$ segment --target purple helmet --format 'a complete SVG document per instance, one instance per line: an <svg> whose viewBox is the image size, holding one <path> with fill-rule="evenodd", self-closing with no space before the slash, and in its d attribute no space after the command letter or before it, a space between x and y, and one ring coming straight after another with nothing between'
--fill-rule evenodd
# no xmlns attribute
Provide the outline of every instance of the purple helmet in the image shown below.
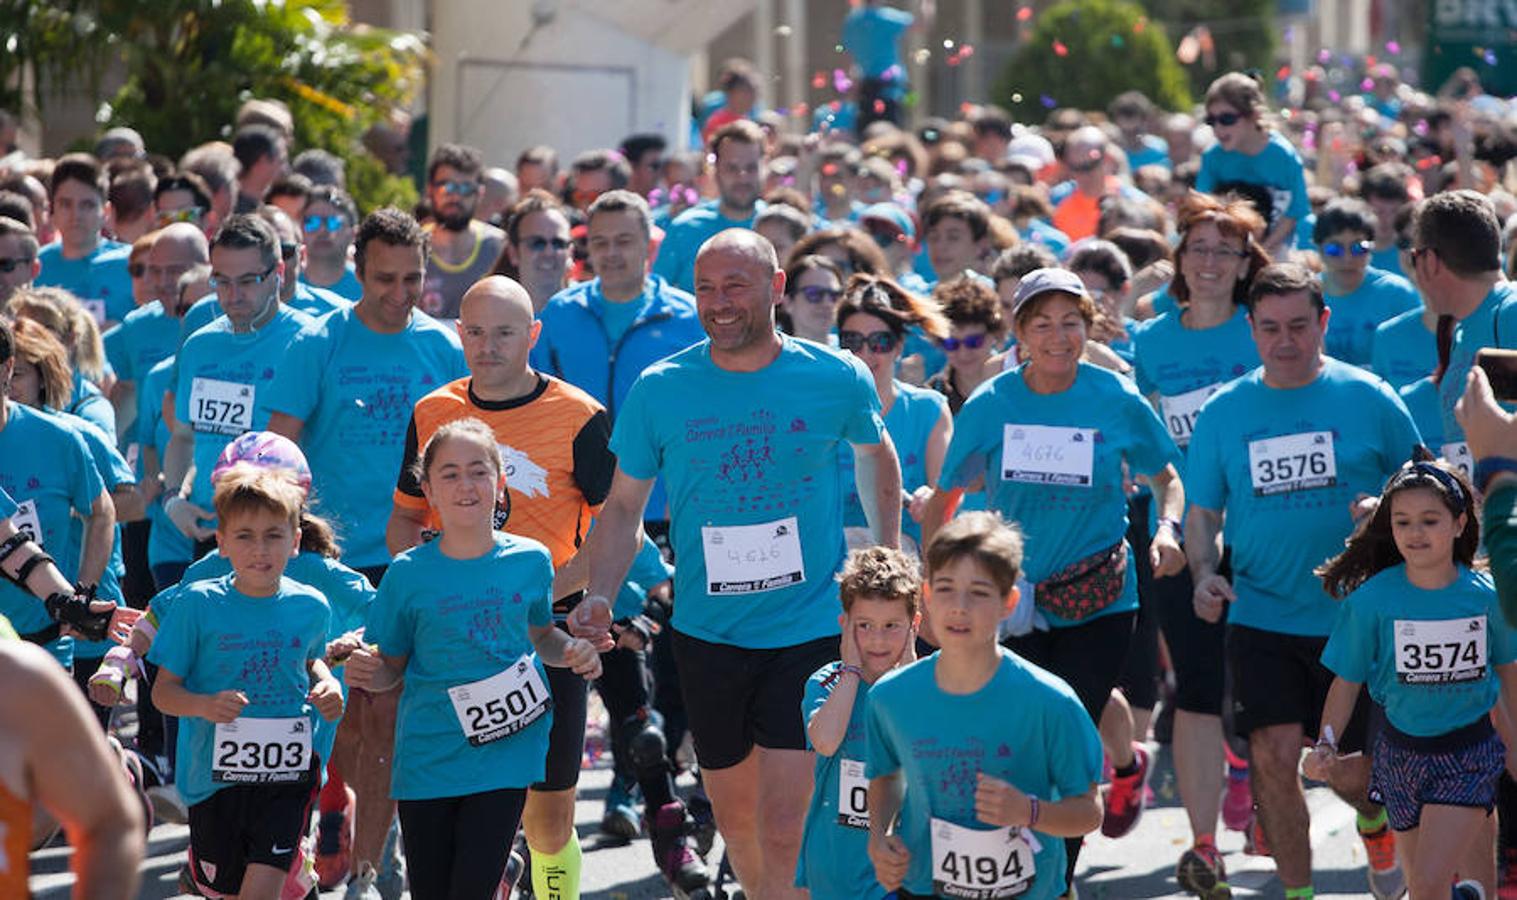
<svg viewBox="0 0 1517 900"><path fill-rule="evenodd" d="M303 491L308 493L311 483L311 473L305 457L299 446L287 438L276 433L265 432L247 432L239 436L226 445L218 459L211 476L213 485L223 473L239 462L244 462L263 467L283 468L291 472L296 478Z"/></svg>

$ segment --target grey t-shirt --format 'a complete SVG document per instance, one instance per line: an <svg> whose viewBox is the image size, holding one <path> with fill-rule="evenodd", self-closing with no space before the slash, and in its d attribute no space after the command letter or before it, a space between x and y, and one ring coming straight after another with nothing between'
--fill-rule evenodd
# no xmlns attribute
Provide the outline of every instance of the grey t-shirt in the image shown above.
<svg viewBox="0 0 1517 900"><path fill-rule="evenodd" d="M419 307L434 318L445 319L457 318L462 297L469 287L491 272L504 246L507 234L499 228L474 220L469 224L475 238L474 251L459 265L449 265L440 260L435 253L429 257Z"/></svg>

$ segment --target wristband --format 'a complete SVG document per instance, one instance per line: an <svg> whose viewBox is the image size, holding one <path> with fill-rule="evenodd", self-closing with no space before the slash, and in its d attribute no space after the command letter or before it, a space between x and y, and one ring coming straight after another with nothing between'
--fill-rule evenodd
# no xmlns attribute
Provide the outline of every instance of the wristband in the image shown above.
<svg viewBox="0 0 1517 900"><path fill-rule="evenodd" d="M1174 518L1161 516L1157 518L1156 529L1156 534L1158 530L1168 526L1174 536L1178 539L1182 535L1181 524L1179 520Z"/></svg>
<svg viewBox="0 0 1517 900"><path fill-rule="evenodd" d="M839 673L850 673L856 676L861 680L863 679L863 670L858 666L847 664L842 664L839 669Z"/></svg>
<svg viewBox="0 0 1517 900"><path fill-rule="evenodd" d="M1474 468L1472 480L1477 491L1482 494L1486 493L1489 483L1495 475L1504 472L1517 473L1517 459L1498 456L1490 456L1482 459L1477 462Z"/></svg>
<svg viewBox="0 0 1517 900"><path fill-rule="evenodd" d="M1036 796L1028 795L1029 803L1030 807L1029 820L1026 827L1030 829L1037 825L1040 815L1040 801Z"/></svg>

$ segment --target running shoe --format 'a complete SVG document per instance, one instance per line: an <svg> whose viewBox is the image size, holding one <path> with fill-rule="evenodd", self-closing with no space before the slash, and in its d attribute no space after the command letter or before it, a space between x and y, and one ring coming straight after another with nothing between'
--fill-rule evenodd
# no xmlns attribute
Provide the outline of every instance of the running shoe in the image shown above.
<svg viewBox="0 0 1517 900"><path fill-rule="evenodd" d="M378 874L370 862L364 861L359 863L357 874L349 881L343 896L343 900L383 900L375 885Z"/></svg>
<svg viewBox="0 0 1517 900"><path fill-rule="evenodd" d="M1485 892L1482 885L1478 882L1473 880L1463 880L1453 886L1451 894L1453 900L1485 900Z"/></svg>
<svg viewBox="0 0 1517 900"><path fill-rule="evenodd" d="M1246 855L1268 857L1272 855L1262 824L1255 813L1244 830L1245 840L1243 851Z"/></svg>
<svg viewBox="0 0 1517 900"><path fill-rule="evenodd" d="M1228 830L1242 832L1247 830L1253 815L1253 801L1248 768L1239 768L1229 765L1226 786L1222 806L1222 816L1224 825Z"/></svg>
<svg viewBox="0 0 1517 900"><path fill-rule="evenodd" d="M710 880L706 867L692 848L689 836L694 826L683 804L676 800L662 805L647 826L655 863L670 886L685 894L706 887Z"/></svg>
<svg viewBox="0 0 1517 900"><path fill-rule="evenodd" d="M1138 823L1143 812L1148 779L1152 770L1150 754L1141 744L1133 743L1133 749L1137 771L1127 776L1114 776L1104 799L1104 815L1101 831L1107 838L1119 838L1131 832Z"/></svg>
<svg viewBox="0 0 1517 900"><path fill-rule="evenodd" d="M600 825L601 832L625 841L633 840L638 836L640 829L636 805L635 793L637 788L635 781L621 776L615 776L607 793L604 812Z"/></svg>
<svg viewBox="0 0 1517 900"><path fill-rule="evenodd" d="M1212 843L1194 845L1182 855L1176 869L1176 880L1182 889L1203 900L1229 900L1232 896L1221 854Z"/></svg>
<svg viewBox="0 0 1517 900"><path fill-rule="evenodd" d="M356 795L350 785L345 787L346 798L343 808L320 814L318 822L318 834L315 861L315 867L320 888L325 891L335 889L347 879L351 866L351 846L353 835Z"/></svg>
<svg viewBox="0 0 1517 900"><path fill-rule="evenodd" d="M392 818L386 841L382 849L380 866L374 885L382 900L401 900L406 885L404 865L400 846L401 834L398 818Z"/></svg>
<svg viewBox="0 0 1517 900"><path fill-rule="evenodd" d="M1361 833L1369 863L1367 876L1371 893L1377 900L1396 900L1407 893L1405 878L1397 860L1394 838L1389 828L1387 824L1372 833Z"/></svg>

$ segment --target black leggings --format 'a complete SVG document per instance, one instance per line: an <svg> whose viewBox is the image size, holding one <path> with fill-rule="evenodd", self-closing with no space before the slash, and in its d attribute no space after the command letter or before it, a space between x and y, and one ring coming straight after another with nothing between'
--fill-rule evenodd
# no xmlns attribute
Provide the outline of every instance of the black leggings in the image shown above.
<svg viewBox="0 0 1517 900"><path fill-rule="evenodd" d="M498 890L526 800L526 788L508 788L456 797L399 801L398 808L411 895L416 900L490 900Z"/></svg>

